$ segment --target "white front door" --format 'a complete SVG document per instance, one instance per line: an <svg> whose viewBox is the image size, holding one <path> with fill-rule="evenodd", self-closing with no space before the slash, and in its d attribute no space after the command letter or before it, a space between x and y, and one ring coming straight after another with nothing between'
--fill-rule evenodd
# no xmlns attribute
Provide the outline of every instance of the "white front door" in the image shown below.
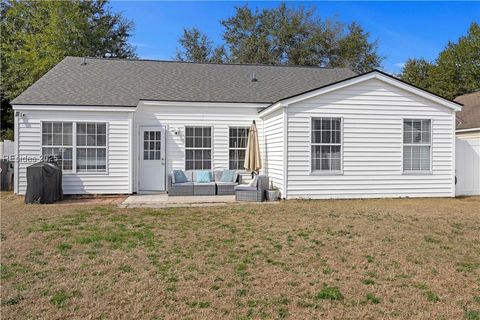
<svg viewBox="0 0 480 320"><path fill-rule="evenodd" d="M165 128L160 126L152 127L144 127L140 127L139 156L139 191L165 191Z"/></svg>

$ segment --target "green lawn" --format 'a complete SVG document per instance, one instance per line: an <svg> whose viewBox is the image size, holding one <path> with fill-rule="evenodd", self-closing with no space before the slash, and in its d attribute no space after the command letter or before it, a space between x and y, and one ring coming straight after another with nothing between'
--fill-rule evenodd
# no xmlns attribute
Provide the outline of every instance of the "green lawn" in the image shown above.
<svg viewBox="0 0 480 320"><path fill-rule="evenodd" d="M249 204L220 207L153 209L122 209L112 206L72 205L24 205L21 198L8 193L1 193L1 299L2 319L30 319L37 318L60 319L78 318L99 319L354 319L362 318L425 319L480 319L480 197L456 199L395 199L373 200L289 201L274 205Z"/></svg>

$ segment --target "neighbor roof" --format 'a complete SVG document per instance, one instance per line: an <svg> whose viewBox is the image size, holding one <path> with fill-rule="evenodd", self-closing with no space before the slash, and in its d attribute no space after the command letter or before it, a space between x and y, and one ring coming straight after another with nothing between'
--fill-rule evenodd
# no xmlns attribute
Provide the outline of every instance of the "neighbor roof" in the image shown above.
<svg viewBox="0 0 480 320"><path fill-rule="evenodd" d="M233 102L272 103L281 99L355 76L354 72L345 68L331 68L230 64L198 63L145 60L130 60L87 58L84 65L82 57L67 57L11 102L14 104L118 106L136 106L141 99L148 100L206 102ZM258 81L252 82L254 76Z"/></svg>
<svg viewBox="0 0 480 320"><path fill-rule="evenodd" d="M457 97L454 101L458 102L463 104L462 110L457 113L457 130L465 129L480 128L480 91L478 91L473 93L467 94Z"/></svg>

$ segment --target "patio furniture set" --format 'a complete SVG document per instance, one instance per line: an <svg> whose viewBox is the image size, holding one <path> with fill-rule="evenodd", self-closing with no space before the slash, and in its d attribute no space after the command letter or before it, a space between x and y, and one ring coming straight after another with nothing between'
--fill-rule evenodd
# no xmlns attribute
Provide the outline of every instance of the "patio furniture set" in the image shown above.
<svg viewBox="0 0 480 320"><path fill-rule="evenodd" d="M225 195L235 195L236 201L253 201L260 202L266 200L266 191L268 188L268 177L264 175L257 175L249 184L241 184L241 177L236 170L218 170L214 171L204 170L173 170L168 176L167 180L168 196L202 196Z"/></svg>

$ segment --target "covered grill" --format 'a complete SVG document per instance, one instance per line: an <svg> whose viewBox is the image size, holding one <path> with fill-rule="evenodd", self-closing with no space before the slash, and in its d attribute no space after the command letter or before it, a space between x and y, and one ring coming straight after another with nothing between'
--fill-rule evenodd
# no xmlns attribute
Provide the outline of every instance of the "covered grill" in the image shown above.
<svg viewBox="0 0 480 320"><path fill-rule="evenodd" d="M62 200L63 196L62 183L62 171L55 161L42 161L27 167L27 188L25 196L25 203L36 203L47 204Z"/></svg>

